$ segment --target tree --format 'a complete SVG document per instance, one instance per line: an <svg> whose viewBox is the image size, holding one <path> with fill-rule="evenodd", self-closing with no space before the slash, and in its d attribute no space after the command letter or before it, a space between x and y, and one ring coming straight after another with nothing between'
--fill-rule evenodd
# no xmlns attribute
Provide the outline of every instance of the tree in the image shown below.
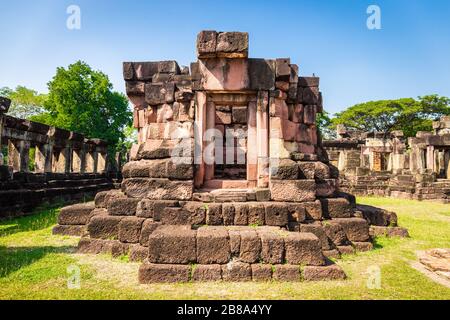
<svg viewBox="0 0 450 320"><path fill-rule="evenodd" d="M28 119L31 117L45 112L44 105L45 101L47 97L45 94L40 94L34 90L27 88L23 86L17 86L15 90L13 90L7 87L0 88L0 96L8 97L11 101L11 105L9 110L8 115L19 118L24 119Z"/></svg>
<svg viewBox="0 0 450 320"><path fill-rule="evenodd" d="M407 137L415 136L417 131L432 131L432 121L440 118L441 116L450 114L450 98L435 95L427 95L429 96L420 97L416 100L412 98L405 98L394 100L387 100L371 101L355 105L342 112L336 114L331 121L333 128L338 124L344 124L347 128L366 131L374 131L383 132L386 134L393 130L402 130Z"/></svg>
<svg viewBox="0 0 450 320"><path fill-rule="evenodd" d="M92 70L90 66L82 61L78 61L67 68L58 68L56 74L48 84L49 91L48 98L44 103L45 113L32 117L34 121L40 122L81 133L90 138L98 138L106 140L114 150L119 142L125 138L123 129L131 124L132 114L128 107L128 100L122 93L114 92L108 77L102 72Z"/></svg>
<svg viewBox="0 0 450 320"><path fill-rule="evenodd" d="M320 132L323 139L327 140L329 139L333 139L335 136L335 130L333 130L332 125L332 120L330 117L329 113L325 111L322 112L317 114L316 125Z"/></svg>

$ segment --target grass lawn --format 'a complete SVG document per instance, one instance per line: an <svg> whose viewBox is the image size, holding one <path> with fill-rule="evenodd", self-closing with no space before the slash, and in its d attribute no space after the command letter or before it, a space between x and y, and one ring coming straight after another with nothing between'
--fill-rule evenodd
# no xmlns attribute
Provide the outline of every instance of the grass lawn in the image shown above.
<svg viewBox="0 0 450 320"><path fill-rule="evenodd" d="M450 299L450 289L433 282L409 265L416 259L415 251L431 248L441 248L450 247L450 205L435 203L383 198L366 198L360 197L358 203L378 206L397 212L400 225L408 228L411 236L409 239L390 239L382 237L376 239L376 249L370 252L348 255L336 262L345 269L348 279L343 281L287 283L274 282L262 283L199 283L139 285L137 279L138 263L128 263L125 256L121 259L113 259L108 256L79 255L74 253L78 238L51 235L52 226L56 223L58 209L41 209L35 215L0 223L0 299L446 299ZM70 266L77 266L81 272L80 289L67 289ZM369 277L368 270L375 267L381 269L381 287L377 289L368 289L367 282Z"/></svg>

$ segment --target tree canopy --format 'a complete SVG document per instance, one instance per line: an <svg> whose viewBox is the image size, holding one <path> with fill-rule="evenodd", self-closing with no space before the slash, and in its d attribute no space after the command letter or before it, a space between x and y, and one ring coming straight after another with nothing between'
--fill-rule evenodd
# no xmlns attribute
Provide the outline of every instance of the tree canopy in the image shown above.
<svg viewBox="0 0 450 320"><path fill-rule="evenodd" d="M128 100L123 94L113 91L108 76L99 71L92 70L90 66L82 61L77 61L66 69L62 67L58 68L56 74L48 84L49 92L48 96L44 103L45 112L31 117L32 120L54 126L82 133L88 137L104 139L112 146L117 146L125 137L123 129L131 123L132 114L128 107Z"/></svg>
<svg viewBox="0 0 450 320"><path fill-rule="evenodd" d="M44 112L44 103L47 97L45 94L39 94L36 90L29 89L23 86L17 86L14 90L7 87L0 88L0 95L11 99L11 105L7 115L23 119L28 119L33 116L40 114Z"/></svg>
<svg viewBox="0 0 450 320"><path fill-rule="evenodd" d="M441 116L450 114L450 99L446 97L435 95L429 95L417 98L417 100L412 98L405 98L393 100L387 100L371 101L355 105L335 115L331 122L331 126L334 127L338 124L344 124L347 128L368 131L376 131L388 133L393 130L402 130L407 137L415 135L417 131L432 131L432 121L440 118Z"/></svg>

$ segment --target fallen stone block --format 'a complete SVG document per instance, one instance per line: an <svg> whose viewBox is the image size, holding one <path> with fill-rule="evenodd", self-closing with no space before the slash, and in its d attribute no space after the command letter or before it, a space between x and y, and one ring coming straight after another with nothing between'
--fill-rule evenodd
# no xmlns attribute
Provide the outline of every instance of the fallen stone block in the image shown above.
<svg viewBox="0 0 450 320"><path fill-rule="evenodd" d="M189 278L191 270L191 266L187 265L160 264L145 263L140 266L139 271L139 283L143 284L158 283L166 283L187 282L190 280Z"/></svg>
<svg viewBox="0 0 450 320"><path fill-rule="evenodd" d="M369 232L372 237L380 236L393 237L409 237L409 234L407 229L402 227L390 227L374 226L370 226L370 228Z"/></svg>
<svg viewBox="0 0 450 320"><path fill-rule="evenodd" d="M371 206L365 205L357 205L356 208L357 210L362 212L364 218L368 221L370 225L379 226L389 226L393 227L397 226L397 215L393 212Z"/></svg>

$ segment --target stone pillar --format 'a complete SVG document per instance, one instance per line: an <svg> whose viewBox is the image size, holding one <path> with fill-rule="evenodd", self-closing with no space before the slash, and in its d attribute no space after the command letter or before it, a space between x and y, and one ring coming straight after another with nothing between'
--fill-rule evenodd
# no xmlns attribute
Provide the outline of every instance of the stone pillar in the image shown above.
<svg viewBox="0 0 450 320"><path fill-rule="evenodd" d="M95 173L97 169L97 152L95 151L90 151L86 153L86 170L84 170L88 173Z"/></svg>
<svg viewBox="0 0 450 320"><path fill-rule="evenodd" d="M9 140L8 143L8 165L12 167L14 172L20 171L20 152L18 148L17 143L15 143L11 140Z"/></svg>
<svg viewBox="0 0 450 320"><path fill-rule="evenodd" d="M339 152L338 165L338 167L337 165L339 171L342 172L345 170L346 166L346 151L344 150Z"/></svg>
<svg viewBox="0 0 450 320"><path fill-rule="evenodd" d="M51 144L45 144L41 145L37 145L35 149L36 150L35 155L35 172L38 173L43 173L52 172L53 152L53 148Z"/></svg>
<svg viewBox="0 0 450 320"><path fill-rule="evenodd" d="M247 110L248 119L247 148L247 180L250 186L256 187L258 179L258 154L257 119L257 103L252 101L253 102L249 102Z"/></svg>
<svg viewBox="0 0 450 320"><path fill-rule="evenodd" d="M71 170L71 149L68 145L67 147L61 149L54 153L54 172L61 173L69 173Z"/></svg>
<svg viewBox="0 0 450 320"><path fill-rule="evenodd" d="M3 127L3 116L0 112L0 166L4 165L4 159L2 151L2 145Z"/></svg>
<svg viewBox="0 0 450 320"><path fill-rule="evenodd" d="M444 155L444 159L445 177L446 179L450 179L450 152L449 150L445 150Z"/></svg>
<svg viewBox="0 0 450 320"><path fill-rule="evenodd" d="M211 135L213 131L209 131L215 129L215 116L216 118L215 104L212 102L207 102L205 119L206 121L205 128L208 132L207 135L208 137L204 136L205 140L204 146L206 151L204 155L203 161L205 161L205 174L204 179L205 181L213 179L215 174L215 135Z"/></svg>
<svg viewBox="0 0 450 320"><path fill-rule="evenodd" d="M97 152L97 165L96 172L102 173L106 172L107 166L107 153L105 152Z"/></svg>
<svg viewBox="0 0 450 320"><path fill-rule="evenodd" d="M194 134L195 144L195 162L196 170L194 179L194 183L195 187L200 187L203 185L205 177L205 165L203 157L204 147L204 135L206 127L206 116L207 96L204 91L196 91L195 118Z"/></svg>
<svg viewBox="0 0 450 320"><path fill-rule="evenodd" d="M434 173L435 171L435 161L434 146L427 146L426 153L426 167L427 169L431 169Z"/></svg>
<svg viewBox="0 0 450 320"><path fill-rule="evenodd" d="M269 140L268 129L269 125L268 110L268 92L264 91L260 91L258 94L257 103L256 119L257 141L258 170L257 176L258 178L258 187L263 188L267 188L269 185Z"/></svg>
<svg viewBox="0 0 450 320"><path fill-rule="evenodd" d="M8 144L8 155L9 165L12 166L14 171L27 172L29 171L29 158L30 142L21 140L22 141L14 141L14 142L10 140Z"/></svg>
<svg viewBox="0 0 450 320"><path fill-rule="evenodd" d="M82 147L81 149L75 149L73 150L72 163L72 172L79 173L83 173L85 172L86 160L86 156L85 151Z"/></svg>

